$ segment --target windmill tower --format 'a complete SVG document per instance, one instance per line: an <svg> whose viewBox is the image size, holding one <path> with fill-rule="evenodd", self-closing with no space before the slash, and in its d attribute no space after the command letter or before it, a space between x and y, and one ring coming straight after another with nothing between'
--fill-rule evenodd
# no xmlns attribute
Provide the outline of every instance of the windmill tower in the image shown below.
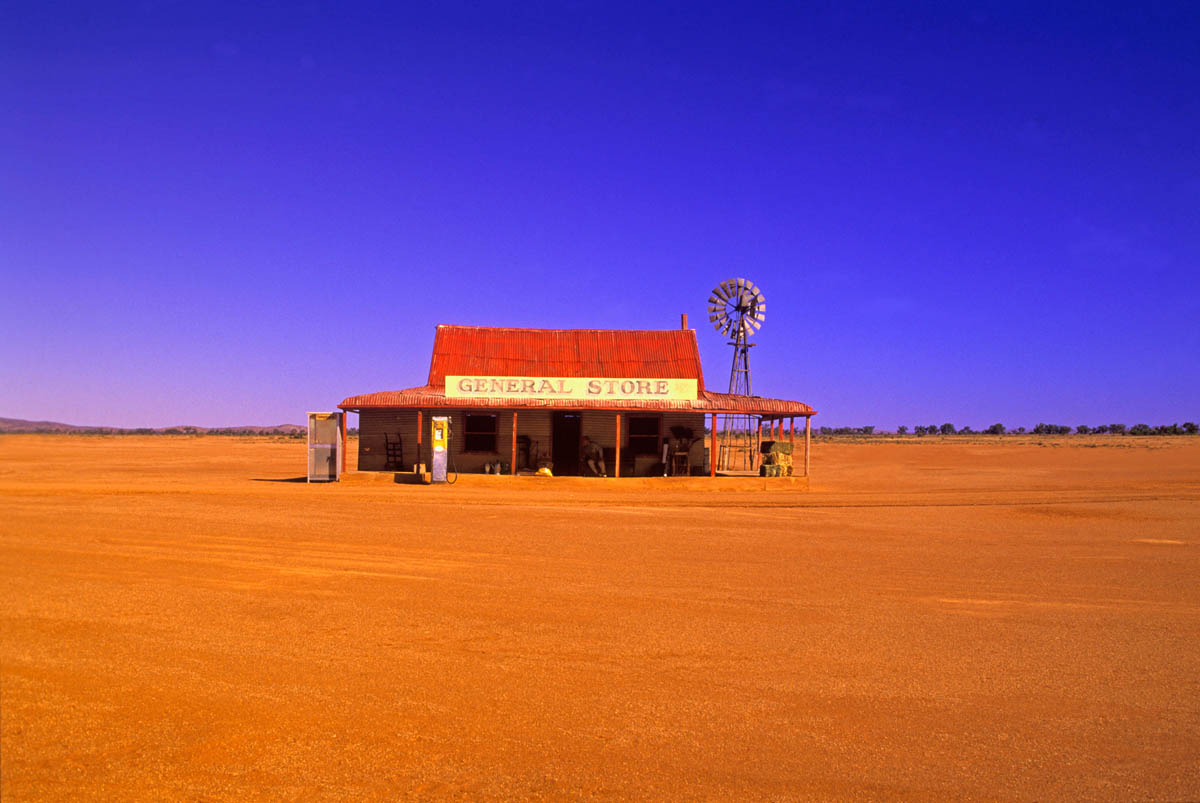
<svg viewBox="0 0 1200 803"><path fill-rule="evenodd" d="M713 290L708 300L709 321L719 333L732 338L727 345L733 346L733 358L729 382L729 394L753 395L749 356L749 338L762 327L765 317L765 297L755 284L743 278L736 278L719 283ZM753 470L755 462L755 439L752 434L757 423L753 416L746 414L732 414L718 417L720 445L718 455L712 456L720 470Z"/></svg>

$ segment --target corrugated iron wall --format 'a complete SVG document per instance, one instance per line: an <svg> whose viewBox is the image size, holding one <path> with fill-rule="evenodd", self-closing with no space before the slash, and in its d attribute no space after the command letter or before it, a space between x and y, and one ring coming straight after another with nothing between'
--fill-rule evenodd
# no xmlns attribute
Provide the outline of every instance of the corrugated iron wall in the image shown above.
<svg viewBox="0 0 1200 803"><path fill-rule="evenodd" d="M548 411L520 411L518 415L518 435L528 436L531 441L530 450L535 461L540 456L550 460L552 452L552 413ZM511 426L511 413L510 415L508 426ZM509 462L506 456L504 462Z"/></svg>
<svg viewBox="0 0 1200 803"><path fill-rule="evenodd" d="M363 410L359 416L359 446L358 471L383 471L386 459L385 433L390 436L397 436L402 439L403 459L406 465L412 465L416 447L416 425L417 413L413 410Z"/></svg>
<svg viewBox="0 0 1200 803"><path fill-rule="evenodd" d="M486 463L499 460L508 465L511 460L512 412L497 411L497 453L465 453L465 423L463 411L423 410L421 455L417 455L417 412L413 410L365 410L360 413L358 471L384 471L387 458L385 435L401 439L403 465L407 469L417 462L430 463L429 432L431 415L448 415L451 420L451 446L454 465L461 473L479 473ZM533 457L552 455L552 411L518 411L517 434L530 437ZM603 448L615 448L615 413L606 411L582 411L582 432ZM672 426L684 426L692 429L696 438L703 438L706 417L701 413L668 411L662 414L661 436L670 439ZM705 462L705 444L699 441L692 446L691 459L693 466L703 466ZM627 448L629 416L640 414L630 410L622 414L622 449Z"/></svg>
<svg viewBox="0 0 1200 803"><path fill-rule="evenodd" d="M623 450L628 448L629 419L633 416L661 416L660 438L671 439L671 426L680 426L692 429L696 438L703 439L705 422L704 413L668 411L660 414L656 411L641 411L631 410L622 413L621 441ZM583 427L582 432L603 448L614 448L616 439L614 413L607 411L583 411ZM698 442L692 445L690 457L693 466L704 466L705 457L704 445Z"/></svg>
<svg viewBox="0 0 1200 803"><path fill-rule="evenodd" d="M704 441L705 415L701 413L685 412L667 412L663 414L662 433L663 437L671 438L671 426L681 426L691 429L696 440L693 444L690 451L690 460L694 471L698 467L707 471Z"/></svg>
<svg viewBox="0 0 1200 803"><path fill-rule="evenodd" d="M499 460L508 465L511 461L512 429L512 411L497 411L497 451L493 453L469 453L465 451L465 413L461 411L422 410L422 435L421 454L417 455L417 410L363 410L359 419L359 449L358 468L362 471L384 471L387 460L386 437L401 439L403 464L406 470L416 462L431 463L429 440L432 415L447 415L451 420L451 448L455 466L463 473L480 472L485 464ZM547 411L523 411L518 413L518 435L529 436L534 459L538 454L549 456L551 449L551 413ZM488 411L472 411L472 415L489 415Z"/></svg>

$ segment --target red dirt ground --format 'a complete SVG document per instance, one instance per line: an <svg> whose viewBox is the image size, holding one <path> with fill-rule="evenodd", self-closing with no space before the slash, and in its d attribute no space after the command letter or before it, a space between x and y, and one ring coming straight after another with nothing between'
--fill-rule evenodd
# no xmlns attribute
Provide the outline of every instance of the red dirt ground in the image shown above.
<svg viewBox="0 0 1200 803"><path fill-rule="evenodd" d="M517 489L494 476L448 488L368 483L312 486L286 481L304 470L304 442L246 438L3 436L0 440L0 678L0 791L5 799L466 798L769 798L1200 799L1200 438L941 439L900 443L817 443L812 490L647 489L612 480L556 481Z"/></svg>

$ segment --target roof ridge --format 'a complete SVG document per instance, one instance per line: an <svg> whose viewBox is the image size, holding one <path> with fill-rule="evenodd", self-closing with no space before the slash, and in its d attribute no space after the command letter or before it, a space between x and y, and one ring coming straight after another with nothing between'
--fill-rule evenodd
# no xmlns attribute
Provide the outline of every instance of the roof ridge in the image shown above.
<svg viewBox="0 0 1200 803"><path fill-rule="evenodd" d="M436 328L472 329L494 331L543 332L608 332L631 333L658 333L662 332L681 333L691 332L691 329L670 328L660 329L594 328L571 328L567 329L559 328L533 327L505 327L459 324L437 324Z"/></svg>

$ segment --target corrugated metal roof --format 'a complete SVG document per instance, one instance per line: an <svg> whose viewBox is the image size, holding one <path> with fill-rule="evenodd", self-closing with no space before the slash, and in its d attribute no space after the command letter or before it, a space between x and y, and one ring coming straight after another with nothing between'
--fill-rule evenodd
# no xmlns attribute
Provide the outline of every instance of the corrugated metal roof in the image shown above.
<svg viewBox="0 0 1200 803"><path fill-rule="evenodd" d="M438 325L427 386L350 396L338 406L346 410L383 408L536 409L679 410L722 413L744 413L769 416L807 416L816 412L803 402L719 393L705 391L695 330L560 330ZM446 375L653 378L695 378L700 389L697 400L621 400L541 399L501 397L481 398L447 398L444 392Z"/></svg>
<svg viewBox="0 0 1200 803"><path fill-rule="evenodd" d="M742 413L771 416L805 416L817 413L809 405L794 401L700 391L697 400L622 400L540 399L493 397L489 398L446 398L443 387L427 385L403 390L372 393L348 397L338 407L347 410L383 408L518 409L685 410L710 413Z"/></svg>
<svg viewBox="0 0 1200 803"><path fill-rule="evenodd" d="M486 376L616 377L641 378L696 378L698 387L704 387L700 358L694 330L574 330L524 329L447 325L438 325L427 385L437 388L444 387L445 375Z"/></svg>

